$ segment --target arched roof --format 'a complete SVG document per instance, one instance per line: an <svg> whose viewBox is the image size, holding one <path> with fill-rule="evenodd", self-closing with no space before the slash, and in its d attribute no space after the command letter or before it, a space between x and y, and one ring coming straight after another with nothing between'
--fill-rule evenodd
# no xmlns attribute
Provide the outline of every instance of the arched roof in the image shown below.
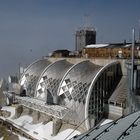
<svg viewBox="0 0 140 140"><path fill-rule="evenodd" d="M63 76L66 72L72 65L72 64L65 60L59 60L47 66L42 73L37 83L35 93L35 97L42 100L46 101L46 96L47 92L49 92L53 95L51 96L56 96L57 94L58 87L61 80Z"/></svg>
<svg viewBox="0 0 140 140"><path fill-rule="evenodd" d="M64 116L68 116L71 120L74 120L79 123L83 121L84 120L85 106L85 101L87 94L88 89L91 82L93 78L99 70L100 68L101 70L101 66L93 64L93 63L87 60L85 61L83 61L72 66L65 74L63 78L60 83L58 90L58 95L63 100L60 104L64 105L72 111L74 112L70 115L69 114L71 113L68 113Z"/></svg>
<svg viewBox="0 0 140 140"><path fill-rule="evenodd" d="M46 59L41 59L39 60L38 60L34 62L27 67L25 71L22 75L19 82L22 87L23 85L23 88L25 88L27 92L27 94L33 94L30 96L33 96L35 90L35 86L38 79L40 75L44 69L44 68L50 64L52 63ZM30 93L31 92L33 93Z"/></svg>
<svg viewBox="0 0 140 140"><path fill-rule="evenodd" d="M69 111L63 113L65 117L69 118L74 121L80 123L85 119L85 123L82 125L85 125L88 130L89 128L89 119L88 117L90 113L88 109L89 109L89 102L91 103L90 99L91 99L94 94L94 92L92 93L93 89L101 79L100 76L107 71L115 65L115 69L119 63L120 66L120 62L118 61L113 62L108 64L103 67L98 65L96 65L91 62L87 60L81 62L74 65L65 60L60 60L53 63L52 63L46 59L42 60L39 60L35 62L28 66L26 70L22 76L20 82L28 88L32 83L32 87L31 89L34 97L35 97L40 100L37 101L43 102L43 103L49 100L55 99L54 97L59 97L60 100L59 105L64 105L68 110ZM106 79L102 79L102 82L106 83L107 81ZM36 77L35 81L34 79L33 81L32 77ZM51 94L51 99L47 96ZM68 112L71 111L72 115ZM101 98L103 97L98 97Z"/></svg>
<svg viewBox="0 0 140 140"><path fill-rule="evenodd" d="M92 80L92 79L96 74L101 67L102 66L96 65L94 64L87 60L85 61L83 61L72 66L65 74L59 86L58 92L58 96L59 96L63 94L70 100L72 99L77 100L78 98L78 94L79 94L83 93L81 94L86 94L87 89L89 85ZM83 96L81 95L79 95L81 96ZM83 95L84 96L86 95Z"/></svg>
<svg viewBox="0 0 140 140"><path fill-rule="evenodd" d="M101 68L93 79L88 90L88 93L86 97L85 112L85 118L88 118L89 117L88 112L90 97L91 99L92 90L95 85L95 84L98 80L101 74L105 72L106 69L113 65L115 65L119 64L120 66L120 62L119 61L116 61L112 62L108 64ZM90 127L89 123L89 119L86 119L85 122L87 129L91 128Z"/></svg>

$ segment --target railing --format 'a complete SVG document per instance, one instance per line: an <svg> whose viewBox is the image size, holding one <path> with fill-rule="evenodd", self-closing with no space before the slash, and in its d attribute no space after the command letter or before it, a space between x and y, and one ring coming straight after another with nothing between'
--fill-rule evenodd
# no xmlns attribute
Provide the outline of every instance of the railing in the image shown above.
<svg viewBox="0 0 140 140"><path fill-rule="evenodd" d="M17 102L22 105L33 109L47 114L58 118L61 119L65 116L66 113L70 111L68 108L56 105L46 105L44 101L43 103L43 101L32 98L26 97L15 96L15 98L16 102Z"/></svg>

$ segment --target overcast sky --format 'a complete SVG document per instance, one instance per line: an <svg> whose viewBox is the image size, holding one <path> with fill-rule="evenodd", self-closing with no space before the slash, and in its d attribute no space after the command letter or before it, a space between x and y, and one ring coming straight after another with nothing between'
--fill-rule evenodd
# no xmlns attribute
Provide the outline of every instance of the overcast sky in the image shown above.
<svg viewBox="0 0 140 140"><path fill-rule="evenodd" d="M24 66L29 64L35 60L47 55L54 50L59 49L63 49L74 50L75 44L75 40L74 36L75 32L78 27L82 27L87 25L94 26L97 31L97 43L122 42L124 40L131 41L131 31L134 26L137 31L139 27L138 22L140 18L140 0L0 0L0 78L3 77L14 74L17 71L19 63ZM138 32L135 33L138 34Z"/></svg>

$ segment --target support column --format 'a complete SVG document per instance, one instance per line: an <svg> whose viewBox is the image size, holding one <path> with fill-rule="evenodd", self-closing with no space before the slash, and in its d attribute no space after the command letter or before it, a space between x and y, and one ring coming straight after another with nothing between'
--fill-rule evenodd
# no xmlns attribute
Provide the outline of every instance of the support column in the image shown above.
<svg viewBox="0 0 140 140"><path fill-rule="evenodd" d="M60 129L62 125L62 120L58 119L59 118L54 118L53 121L53 127L52 136L56 136Z"/></svg>

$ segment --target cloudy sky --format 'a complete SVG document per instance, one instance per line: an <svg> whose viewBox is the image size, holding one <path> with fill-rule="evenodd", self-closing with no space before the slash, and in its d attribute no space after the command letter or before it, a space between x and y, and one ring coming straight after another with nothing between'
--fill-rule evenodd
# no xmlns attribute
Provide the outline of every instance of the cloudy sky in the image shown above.
<svg viewBox="0 0 140 140"><path fill-rule="evenodd" d="M140 0L0 0L0 78L13 74L17 71L19 63L24 66L27 65L33 61L47 55L54 50L59 49L65 49L74 50L75 44L74 35L77 28L89 25L94 26L97 31L97 43L121 42L124 40L131 41L131 31L134 26L138 30L139 26L138 22L140 18ZM138 34L138 32L135 33Z"/></svg>

